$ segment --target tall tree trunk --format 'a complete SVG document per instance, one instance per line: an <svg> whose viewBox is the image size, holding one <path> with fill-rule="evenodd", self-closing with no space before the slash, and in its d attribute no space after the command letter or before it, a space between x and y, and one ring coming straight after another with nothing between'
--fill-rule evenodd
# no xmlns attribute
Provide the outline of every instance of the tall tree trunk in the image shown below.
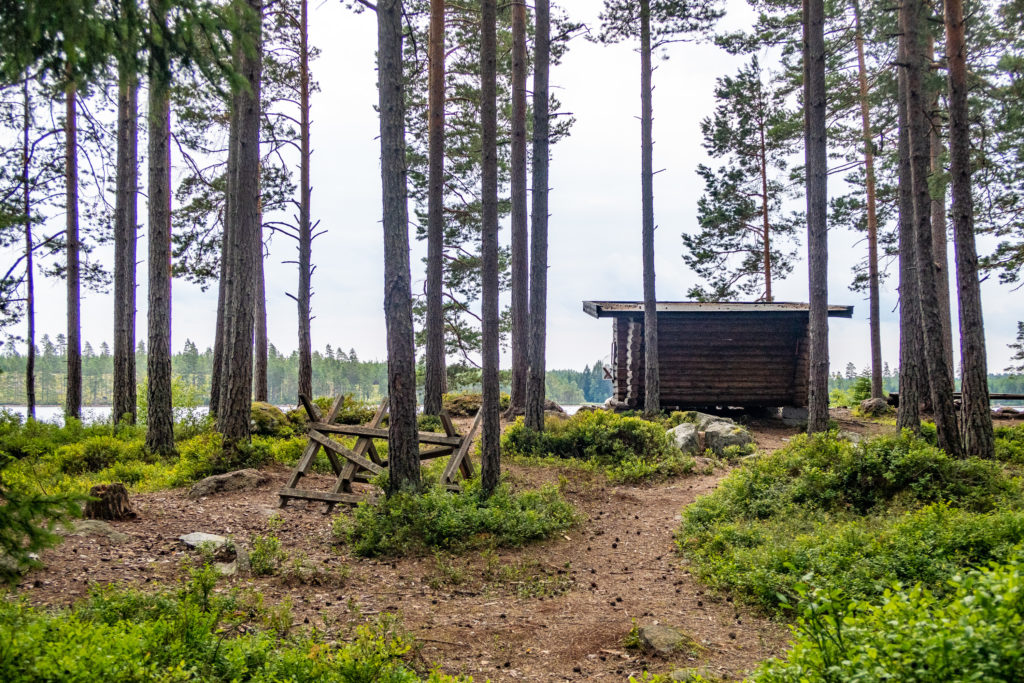
<svg viewBox="0 0 1024 683"><path fill-rule="evenodd" d="M162 45L155 45L150 48L148 121L149 151L148 192L148 342L147 368L148 382L148 417L146 445L152 452L168 455L174 451L171 388L171 243L170 115L169 94L171 75L168 53ZM166 33L168 0L149 0L152 32Z"/></svg>
<svg viewBox="0 0 1024 683"><path fill-rule="evenodd" d="M311 157L310 140L310 87L308 31L308 0L301 0L300 15L300 202L299 229L299 283L297 292L299 357L298 394L312 398L311 288L312 267L311 256L312 234L310 168Z"/></svg>
<svg viewBox="0 0 1024 683"><path fill-rule="evenodd" d="M988 393L986 350L973 221L973 208L971 188L970 143L967 96L966 51L962 0L945 0L946 46L948 70L950 125L950 162L952 179L954 244L956 263L961 345L962 401L963 434L967 454L990 457L994 454L994 440Z"/></svg>
<svg viewBox="0 0 1024 683"><path fill-rule="evenodd" d="M642 254L643 274L645 365L645 383L644 414L650 417L660 412L660 392L657 305L655 278L654 247L653 164L652 49L651 45L650 0L640 0L640 12L641 30L640 38L641 68L641 119L642 153L641 174L642 196Z"/></svg>
<svg viewBox="0 0 1024 683"><path fill-rule="evenodd" d="M67 325L67 370L65 412L67 417L79 418L81 414L82 386L80 323L80 272L79 257L80 251L78 201L77 136L77 89L73 82L66 87L65 154L66 207L66 247Z"/></svg>
<svg viewBox="0 0 1024 683"><path fill-rule="evenodd" d="M418 490L420 485L420 467L417 430L414 338L413 334L410 261L409 256L404 90L402 55L402 0L379 0L377 7L378 31L378 80L380 123L384 253L384 302L388 348L389 432L389 495L404 489Z"/></svg>
<svg viewBox="0 0 1024 683"><path fill-rule="evenodd" d="M870 117L869 95L863 33L859 0L853 0L858 64L858 77L862 132L864 148L866 206L867 211L869 315L871 362L871 398L881 398L883 394L883 367L880 336L880 313L877 224L874 155Z"/></svg>
<svg viewBox="0 0 1024 683"><path fill-rule="evenodd" d="M827 277L828 269L827 216L827 167L824 8L823 0L803 0L805 127L809 286L809 332L810 340L808 416L808 431L812 433L828 430L828 373L829 369Z"/></svg>
<svg viewBox="0 0 1024 683"><path fill-rule="evenodd" d="M23 85L22 188L23 208L25 223L26 293L26 312L27 324L25 386L26 394L27 418L35 419L36 394L35 389L35 309L34 286L34 249L32 227L30 172L31 157L30 150L31 107L29 92L29 77L26 75Z"/></svg>
<svg viewBox="0 0 1024 683"><path fill-rule="evenodd" d="M914 227L918 270L919 302L924 340L923 348L938 438L938 445L952 457L958 457L961 451L953 399L953 386L942 343L942 324L937 300L937 289L931 227L931 202L927 179L930 160L929 118L926 109L927 98L923 94L923 73L926 66L925 48L920 29L920 23L923 5L919 0L905 0L900 10L903 40L906 44L905 57L908 129L910 142L912 191L914 198Z"/></svg>
<svg viewBox="0 0 1024 683"><path fill-rule="evenodd" d="M482 221L481 241L482 335L482 414L481 452L482 486L487 495L497 487L500 477L500 445L498 323L498 214L496 70L496 0L481 0L481 144L482 148L481 191Z"/></svg>
<svg viewBox="0 0 1024 683"><path fill-rule="evenodd" d="M232 317L228 309L228 302L231 296L232 275L229 269L233 223L232 202L234 197L237 167L238 126L238 112L233 100L228 103L230 114L224 210L222 221L221 252L216 320L211 375L209 413L215 417L219 411L224 377L225 341ZM236 48L234 66L236 70L240 68L238 52Z"/></svg>
<svg viewBox="0 0 1024 683"><path fill-rule="evenodd" d="M525 0L512 0L512 106L511 173L511 253L512 377L508 415L512 416L524 413L529 362L528 353L529 338L528 329L529 287L526 136L526 96L527 62L526 29L527 14Z"/></svg>
<svg viewBox="0 0 1024 683"><path fill-rule="evenodd" d="M898 160L899 228L899 277L900 331L899 402L897 414L897 426L902 429L910 429L916 433L920 431L920 404L925 387L920 355L923 342L920 323L919 295L914 227L914 203L911 186L909 126L906 103L906 72L901 67L898 72ZM905 61L904 50L901 42L899 57L901 63Z"/></svg>
<svg viewBox="0 0 1024 683"><path fill-rule="evenodd" d="M952 313L949 286L946 208L946 188L944 183L938 183L938 192L931 194L930 216L934 259L936 267L936 292L942 330L942 342L944 355L951 375L949 380L955 385L955 368L953 356L952 322L951 317ZM943 173L942 162L943 144L940 132L941 121L937 111L939 105L937 91L933 96L930 108L934 113L931 118L929 137L930 151L929 166L931 174L939 174Z"/></svg>
<svg viewBox="0 0 1024 683"><path fill-rule="evenodd" d="M136 419L136 379L135 350L137 227L138 153L138 82L134 69L122 61L119 65L118 125L114 251L115 268L114 279L113 407L113 418L115 422L125 419L132 425Z"/></svg>
<svg viewBox="0 0 1024 683"><path fill-rule="evenodd" d="M535 0L533 108L531 252L530 258L529 353L529 371L525 417L525 426L538 431L544 430L544 407L546 395L546 317L548 242L548 227L549 112L550 22L549 0Z"/></svg>
<svg viewBox="0 0 1024 683"><path fill-rule="evenodd" d="M260 131L260 99L262 56L262 0L246 0L247 10L244 15L244 33L251 38L251 50L241 50L239 64L244 83L233 97L237 118L236 168L231 202L231 236L227 267L230 283L225 300L226 320L230 319L230 325L226 327L222 362L223 384L217 416L218 431L223 435L225 456L231 462L240 444L248 441L253 383L253 351L257 261L261 256L261 228L259 207Z"/></svg>
<svg viewBox="0 0 1024 683"><path fill-rule="evenodd" d="M444 223L445 67L445 0L431 0L429 47L429 68L428 173L427 282L426 347L423 410L425 414L439 414L442 408L442 398L446 385L443 303L442 293Z"/></svg>
<svg viewBox="0 0 1024 683"><path fill-rule="evenodd" d="M759 121L760 144L759 165L761 180L761 186L763 246L763 263L765 282L765 290L764 301L773 302L772 287L772 279L770 237L769 204L768 190L767 157L765 134L765 122L762 117Z"/></svg>
<svg viewBox="0 0 1024 683"><path fill-rule="evenodd" d="M264 268L264 254L262 238L262 200L258 200L257 222L260 227L260 234L255 265L254 324L254 357L253 380L253 397L255 401L266 402L268 398L268 338L265 273Z"/></svg>

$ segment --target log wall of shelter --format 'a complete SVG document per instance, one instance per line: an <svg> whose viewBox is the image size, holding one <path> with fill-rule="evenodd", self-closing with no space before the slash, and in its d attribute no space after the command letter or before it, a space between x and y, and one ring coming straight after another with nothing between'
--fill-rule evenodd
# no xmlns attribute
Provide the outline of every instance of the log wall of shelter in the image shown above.
<svg viewBox="0 0 1024 683"><path fill-rule="evenodd" d="M722 405L741 406L805 406L807 401L808 345L807 312L715 313L660 314L658 323L661 388L661 401L664 406L692 407ZM625 402L638 401L644 394L644 372L643 315L615 317L614 329L616 346L614 391L617 399Z"/></svg>

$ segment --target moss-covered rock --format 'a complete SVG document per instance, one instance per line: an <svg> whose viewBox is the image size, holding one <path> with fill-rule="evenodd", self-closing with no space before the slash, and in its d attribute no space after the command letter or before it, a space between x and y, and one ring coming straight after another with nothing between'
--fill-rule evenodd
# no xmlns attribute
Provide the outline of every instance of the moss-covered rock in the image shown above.
<svg viewBox="0 0 1024 683"><path fill-rule="evenodd" d="M290 436L293 430L289 419L282 410L271 404L264 402L253 402L251 408L251 430L253 434L267 436Z"/></svg>

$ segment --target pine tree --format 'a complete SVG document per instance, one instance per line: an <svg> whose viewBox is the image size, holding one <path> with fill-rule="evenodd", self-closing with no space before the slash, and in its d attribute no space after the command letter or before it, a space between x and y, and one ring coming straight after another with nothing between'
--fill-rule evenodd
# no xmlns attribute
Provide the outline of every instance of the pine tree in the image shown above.
<svg viewBox="0 0 1024 683"><path fill-rule="evenodd" d="M444 210L445 103L445 0L431 0L428 57L429 66L428 89L428 163L427 240L428 244L427 267L425 333L425 372L423 410L427 414L439 414L442 408L442 396L446 388L443 294Z"/></svg>
<svg viewBox="0 0 1024 683"><path fill-rule="evenodd" d="M788 216L783 213L783 202L791 193L784 173L799 130L798 120L785 107L786 92L766 84L756 56L735 75L718 78L715 90L717 105L714 116L704 119L701 124L705 148L712 158L725 160L725 165L716 170L700 164L698 171L705 181L706 189L698 204L698 220L701 230L697 235L683 234L684 260L710 287L695 286L687 295L704 301L736 299L739 293L755 295L758 300L773 301L772 283L792 271L795 248L787 246L795 237L801 216Z"/></svg>
<svg viewBox="0 0 1024 683"><path fill-rule="evenodd" d="M691 34L706 31L722 13L714 0L605 0L600 19L602 28L597 40L606 44L638 39L640 44L641 118L641 147L642 249L644 304L645 386L644 413L651 416L660 411L660 397L655 275L654 270L654 237L655 225L653 195L653 117L652 54L667 44Z"/></svg>

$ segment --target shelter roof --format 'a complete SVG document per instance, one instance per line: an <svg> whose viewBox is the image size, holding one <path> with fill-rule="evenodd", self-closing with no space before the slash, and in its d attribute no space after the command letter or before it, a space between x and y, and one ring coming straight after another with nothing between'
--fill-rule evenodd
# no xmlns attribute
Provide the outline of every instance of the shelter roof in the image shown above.
<svg viewBox="0 0 1024 683"><path fill-rule="evenodd" d="M694 302L690 301L674 302L661 301L656 304L658 313L678 314L711 313L778 313L809 312L809 304L796 302ZM644 303L635 301L583 301L583 311L596 318L624 316L630 316L644 312ZM853 306L830 305L828 311L829 317L852 318Z"/></svg>

